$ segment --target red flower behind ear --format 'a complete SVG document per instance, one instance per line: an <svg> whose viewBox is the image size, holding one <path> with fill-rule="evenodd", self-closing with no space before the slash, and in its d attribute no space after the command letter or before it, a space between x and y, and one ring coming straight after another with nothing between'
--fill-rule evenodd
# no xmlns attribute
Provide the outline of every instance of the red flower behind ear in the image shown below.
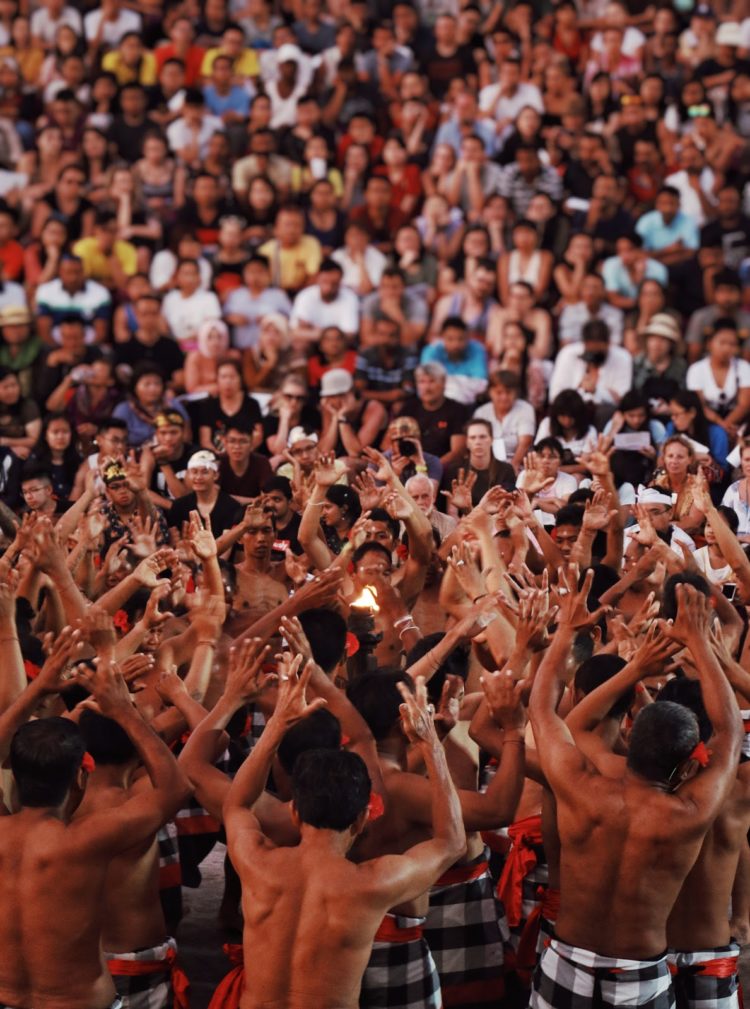
<svg viewBox="0 0 750 1009"><path fill-rule="evenodd" d="M368 816L368 822L371 822L381 817L385 811L383 799L381 795L372 791L371 793L367 808Z"/></svg>
<svg viewBox="0 0 750 1009"><path fill-rule="evenodd" d="M347 657L350 658L356 654L360 648L360 644L358 638L349 630L346 635L345 644L345 649Z"/></svg>
<svg viewBox="0 0 750 1009"><path fill-rule="evenodd" d="M115 614L113 618L113 624L116 629L120 630L123 634L127 634L130 629L129 619L125 610L119 609Z"/></svg>
<svg viewBox="0 0 750 1009"><path fill-rule="evenodd" d="M83 770L90 774L95 770L96 765L93 757L87 752L85 752L83 757L81 766Z"/></svg>
<svg viewBox="0 0 750 1009"><path fill-rule="evenodd" d="M689 755L689 759L695 760L700 766L704 768L708 766L710 762L710 754L704 742L700 741Z"/></svg>

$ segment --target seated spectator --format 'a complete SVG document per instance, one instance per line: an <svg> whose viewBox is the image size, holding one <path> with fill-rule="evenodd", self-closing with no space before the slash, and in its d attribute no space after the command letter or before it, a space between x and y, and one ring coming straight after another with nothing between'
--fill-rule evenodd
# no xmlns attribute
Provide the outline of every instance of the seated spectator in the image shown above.
<svg viewBox="0 0 750 1009"><path fill-rule="evenodd" d="M322 261L318 271L316 282L300 291L294 299L290 319L290 323L293 339L308 344L317 340L324 328L333 325L339 326L347 336L353 338L358 329L359 305L356 295L350 290L342 285L343 270L337 262L331 259Z"/></svg>
<svg viewBox="0 0 750 1009"><path fill-rule="evenodd" d="M735 322L730 318L720 318L715 323L713 332L708 342L706 356L689 367L686 378L687 389L695 391L700 397L707 421L722 426L732 440L736 438L739 426L744 423L750 413L750 363L740 357L741 345Z"/></svg>
<svg viewBox="0 0 750 1009"><path fill-rule="evenodd" d="M547 414L540 423L535 438L536 443L551 438L555 439L563 449L562 467L564 472L582 474L586 468L578 462L579 457L586 453L593 451L597 443L597 431L591 422L592 416L590 407L576 390L568 389L560 392L550 403Z"/></svg>
<svg viewBox="0 0 750 1009"><path fill-rule="evenodd" d="M101 343L106 339L112 308L111 296L105 287L94 280L86 278L82 260L77 256L66 254L61 257L56 278L40 285L36 292L37 328L40 337L49 347L61 343L61 324L63 319L74 315L83 321L85 326L85 338L87 343Z"/></svg>
<svg viewBox="0 0 750 1009"><path fill-rule="evenodd" d="M253 451L256 435L253 427L249 427L240 420L232 419L227 422L223 438L224 453L219 460L219 485L221 490L229 494L241 505L247 505L260 496L262 488L273 475L268 458Z"/></svg>
<svg viewBox="0 0 750 1009"><path fill-rule="evenodd" d="M544 482L540 489L533 491L529 490L531 505L535 510L538 521L545 527L566 524L561 513L572 493L576 491L578 484L576 477L562 469L565 456L561 443L555 437L547 437L536 442L533 448L534 464L525 468L518 478L518 489L532 488L531 473L537 468Z"/></svg>
<svg viewBox="0 0 750 1009"><path fill-rule="evenodd" d="M322 423L322 429L318 443L318 451L322 453L333 451L348 464L355 466L363 450L379 442L387 426L387 411L382 403L373 398L367 398L354 388L354 381L350 372L340 368L332 368L322 376L319 393Z"/></svg>
<svg viewBox="0 0 750 1009"><path fill-rule="evenodd" d="M158 366L144 362L135 367L130 384L130 393L127 399L114 408L113 417L126 421L128 432L128 443L133 447L139 447L153 437L155 429L155 417L168 407L180 413L188 424L188 417L184 408L180 403L168 404L165 395L165 384L162 371Z"/></svg>
<svg viewBox="0 0 750 1009"><path fill-rule="evenodd" d="M363 300L361 312L362 324L361 342L365 348L371 345L378 322L388 320L398 325L403 343L408 346L416 345L424 335L427 327L428 313L426 300L406 287L402 273L397 267L387 267L382 271L378 288Z"/></svg>
<svg viewBox="0 0 750 1009"><path fill-rule="evenodd" d="M733 510L738 520L738 526L736 532L738 540L744 544L750 543L750 488L749 484L750 472L750 441L742 438L739 444L740 456L739 468L742 475L727 488L722 499L722 505Z"/></svg>
<svg viewBox="0 0 750 1009"><path fill-rule="evenodd" d="M218 538L227 530L238 524L243 511L242 506L219 486L219 465L215 455L208 450L199 450L188 459L186 483L193 489L174 501L168 515L168 520L170 527L181 529L183 524L189 520L191 512L198 512L202 519L209 524L214 537Z"/></svg>
<svg viewBox="0 0 750 1009"><path fill-rule="evenodd" d="M345 334L336 325L324 328L317 343L317 348L308 360L307 367L307 378L309 385L312 390L318 389L323 375L328 371L334 368L347 370L352 376L356 368L356 352L351 348L350 343Z"/></svg>
<svg viewBox="0 0 750 1009"><path fill-rule="evenodd" d="M560 314L558 335L561 346L580 341L584 326L591 321L600 321L606 325L609 331L611 343L622 344L623 328L623 316L619 308L607 303L605 285L602 277L595 273L591 273L583 279L581 286L581 300L575 303L566 305Z"/></svg>
<svg viewBox="0 0 750 1009"><path fill-rule="evenodd" d="M379 402L391 406L406 398L413 390L413 373L418 360L411 347L403 346L399 324L386 316L375 321L372 345L358 354L355 375L355 387L362 398Z"/></svg>
<svg viewBox="0 0 750 1009"><path fill-rule="evenodd" d="M240 359L239 351L229 348L229 334L226 325L220 320L204 322L199 329L197 337L198 349L187 354L185 361L185 389L188 394L216 395L217 390L217 381L218 363L228 358Z"/></svg>
<svg viewBox="0 0 750 1009"><path fill-rule="evenodd" d="M370 234L365 226L355 221L347 225L344 236L344 246L334 251L330 257L342 267L342 285L352 290L362 299L371 294L378 286L388 261L386 256L370 243Z"/></svg>
<svg viewBox="0 0 750 1009"><path fill-rule="evenodd" d="M450 398L464 404L470 404L486 390L488 382L488 371L486 351L479 341L470 338L468 328L460 317L449 315L442 324L439 340L425 347L420 358L422 364L437 362L445 368L447 373L446 392Z"/></svg>
<svg viewBox="0 0 750 1009"><path fill-rule="evenodd" d="M203 323L220 319L222 314L221 306L215 293L201 288L199 264L196 260L186 259L179 262L174 277L174 287L164 298L161 313L181 351L185 353L197 349L197 333Z"/></svg>
<svg viewBox="0 0 750 1009"><path fill-rule="evenodd" d="M535 413L530 404L519 398L521 383L519 376L512 372L496 371L489 376L489 390L490 402L474 410L474 418L488 420L493 426L493 453L495 457L510 462L516 472L519 472L524 459L533 441L536 427Z"/></svg>
<svg viewBox="0 0 750 1009"><path fill-rule="evenodd" d="M93 236L79 240L73 247L73 254L81 259L85 277L105 287L112 292L123 292L126 286L127 278L134 275L137 269L137 248L131 243L118 238L118 224L116 216L106 211L99 211L95 219Z"/></svg>
<svg viewBox="0 0 750 1009"><path fill-rule="evenodd" d="M271 282L291 295L295 294L312 282L320 267L321 259L321 251L319 241L304 234L304 214L299 208L289 206L279 211L276 220L273 239L260 246L259 253L265 256L271 265Z"/></svg>
<svg viewBox="0 0 750 1009"><path fill-rule="evenodd" d="M258 403L245 389L240 364L236 359L224 358L217 361L216 372L216 391L201 403L199 439L201 447L219 452L223 452L223 442L230 423L235 422L245 427L254 434L254 445L260 445L262 436L261 427L261 412Z"/></svg>
<svg viewBox="0 0 750 1009"><path fill-rule="evenodd" d="M496 459L492 451L492 426L490 422L482 419L468 420L464 428L466 439L466 451L463 457L445 471L442 486L447 502L449 515L457 516L467 513L478 504L491 487L500 486L509 491L515 489L516 479L515 472L510 464ZM466 479L470 476L474 481L473 486L467 487Z"/></svg>
<svg viewBox="0 0 750 1009"><path fill-rule="evenodd" d="M247 350L257 345L259 337L259 325L265 314L280 313L287 317L291 312L291 303L285 292L280 289L271 286L268 259L256 253L249 258L242 271L242 285L229 292L223 306L223 318L232 328L232 345L241 350Z"/></svg>
<svg viewBox="0 0 750 1009"><path fill-rule="evenodd" d="M576 389L585 400L598 404L616 406L621 398L631 387L633 364L632 356L622 348L612 345L609 329L606 323L596 319L583 324L580 340L563 347L557 356L550 384L549 394L552 401L562 389Z"/></svg>
<svg viewBox="0 0 750 1009"><path fill-rule="evenodd" d="M272 312L264 315L260 321L258 343L242 352L242 372L245 383L250 390L261 392L271 392L277 388L282 376L301 369L299 358L295 356L292 347L288 318L279 312Z"/></svg>
<svg viewBox="0 0 750 1009"><path fill-rule="evenodd" d="M5 367L0 366L0 446L10 448L21 459L27 459L41 434L42 422L36 401L22 395L20 382L15 372Z"/></svg>
<svg viewBox="0 0 750 1009"><path fill-rule="evenodd" d="M668 413L668 403L674 393L683 386L687 370L686 360L679 355L680 335L679 329L673 317L665 313L659 313L653 316L643 332L646 350L635 358L633 368L633 389L643 392L654 405L654 409L660 416Z"/></svg>
<svg viewBox="0 0 750 1009"><path fill-rule="evenodd" d="M616 254L606 259L601 267L608 302L617 309L624 311L635 307L640 284L646 279L654 280L666 287L668 279L668 271L664 264L650 257L644 252L642 239L636 232L618 239L615 246Z"/></svg>
<svg viewBox="0 0 750 1009"><path fill-rule="evenodd" d="M141 455L140 464L146 486L153 504L168 512L174 500L186 494L188 489L185 483L189 458L197 451L197 446L188 440L188 433L183 414L168 408L156 414L154 420L155 428L153 441L143 446Z"/></svg>

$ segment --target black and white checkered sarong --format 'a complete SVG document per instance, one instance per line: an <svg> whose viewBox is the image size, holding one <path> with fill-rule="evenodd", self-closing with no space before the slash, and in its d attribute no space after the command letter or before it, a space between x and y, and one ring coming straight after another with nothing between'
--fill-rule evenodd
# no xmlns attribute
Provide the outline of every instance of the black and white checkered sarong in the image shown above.
<svg viewBox="0 0 750 1009"><path fill-rule="evenodd" d="M641 960L608 957L553 939L543 954L534 975L530 1005L532 1009L600 1009L605 1006L645 1007L645 1009L674 1009L675 1001L666 955L655 959Z"/></svg>
<svg viewBox="0 0 750 1009"><path fill-rule="evenodd" d="M382 926L374 941L370 958L363 977L360 999L360 1009L441 1009L442 1003L439 977L431 952L422 932L423 918L387 915L385 924L389 925L387 932L392 934L392 940L378 939L383 931ZM397 934L400 929L403 933L403 938L399 938Z"/></svg>
<svg viewBox="0 0 750 1009"><path fill-rule="evenodd" d="M739 945L733 942L727 946L694 952L669 951L667 957L678 1009L739 1009L739 994L738 959L740 951Z"/></svg>
<svg viewBox="0 0 750 1009"><path fill-rule="evenodd" d="M445 1007L497 1005L505 992L503 969L504 956L503 945L509 935L502 902L497 898L485 852L466 865L452 867L431 889L425 935L438 969Z"/></svg>

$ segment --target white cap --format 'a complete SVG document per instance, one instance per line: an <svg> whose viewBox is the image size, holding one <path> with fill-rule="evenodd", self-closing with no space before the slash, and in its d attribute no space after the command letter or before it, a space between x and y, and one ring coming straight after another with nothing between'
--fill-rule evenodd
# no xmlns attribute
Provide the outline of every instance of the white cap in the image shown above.
<svg viewBox="0 0 750 1009"><path fill-rule="evenodd" d="M353 386L353 378L350 372L342 368L333 368L323 374L321 381L320 392L321 398L331 396L343 395L352 390Z"/></svg>
<svg viewBox="0 0 750 1009"><path fill-rule="evenodd" d="M307 441L317 445L318 441L318 435L314 432L309 433L301 426L295 426L290 432L288 438L288 448L291 448L301 442Z"/></svg>
<svg viewBox="0 0 750 1009"><path fill-rule="evenodd" d="M210 469L218 473L218 462L214 454L207 450L199 450L192 455L189 460L187 466L187 470L203 468Z"/></svg>
<svg viewBox="0 0 750 1009"><path fill-rule="evenodd" d="M657 488L640 486L637 500L639 505L652 505L650 504L665 505L670 507L674 504L671 495L661 491Z"/></svg>
<svg viewBox="0 0 750 1009"><path fill-rule="evenodd" d="M741 46L741 28L739 22L728 21L719 25L715 34L715 43L722 46L737 47Z"/></svg>
<svg viewBox="0 0 750 1009"><path fill-rule="evenodd" d="M280 46L277 52L277 63L281 64L285 62L294 62L299 64L303 55L300 49L292 43L285 43Z"/></svg>
<svg viewBox="0 0 750 1009"><path fill-rule="evenodd" d="M646 325L640 330L640 334L645 336L654 335L662 337L676 343L680 341L680 332L679 327L674 317L667 313L663 312L654 314Z"/></svg>

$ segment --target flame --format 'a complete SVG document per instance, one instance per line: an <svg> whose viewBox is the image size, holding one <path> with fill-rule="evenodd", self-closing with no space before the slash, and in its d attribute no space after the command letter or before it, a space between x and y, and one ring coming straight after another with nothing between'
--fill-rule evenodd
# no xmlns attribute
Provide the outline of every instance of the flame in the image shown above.
<svg viewBox="0 0 750 1009"><path fill-rule="evenodd" d="M373 586L365 586L356 599L352 601L351 606L360 609L368 609L375 613L379 612L380 607L377 602L377 589Z"/></svg>

